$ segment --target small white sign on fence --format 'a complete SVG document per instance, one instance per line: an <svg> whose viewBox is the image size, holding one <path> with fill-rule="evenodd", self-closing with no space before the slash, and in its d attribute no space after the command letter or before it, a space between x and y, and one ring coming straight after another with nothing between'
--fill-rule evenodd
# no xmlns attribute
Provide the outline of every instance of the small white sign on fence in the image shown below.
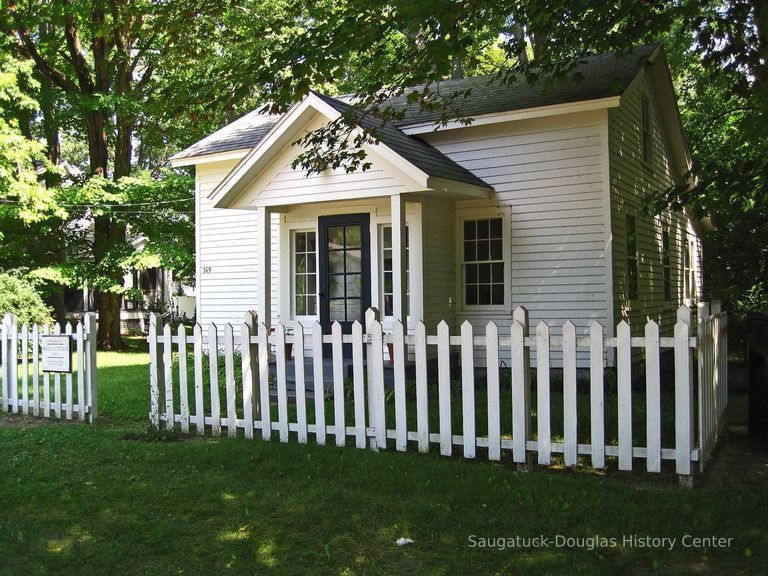
<svg viewBox="0 0 768 576"><path fill-rule="evenodd" d="M68 335L45 335L41 337L42 359L42 372L67 373L72 373L72 338Z"/></svg>

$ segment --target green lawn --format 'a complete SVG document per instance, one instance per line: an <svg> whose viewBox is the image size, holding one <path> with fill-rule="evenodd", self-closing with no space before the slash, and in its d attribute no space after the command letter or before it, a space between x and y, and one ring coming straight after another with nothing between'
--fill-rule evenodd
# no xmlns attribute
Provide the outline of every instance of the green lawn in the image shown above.
<svg viewBox="0 0 768 576"><path fill-rule="evenodd" d="M468 462L412 453L405 454L234 439L147 440L144 435L148 421L148 356L137 348L129 353L100 353L100 419L95 426L4 417L0 426L0 574L431 574L768 574L767 458L744 455L744 428L732 425L711 469L695 490L680 489L673 474L659 477L556 470L517 473L509 463ZM554 541L557 534L580 538L597 535L621 540L622 535L676 537L673 551L626 547L587 549L557 548ZM483 549L469 546L472 537L505 538L540 536L552 538L549 549ZM733 537L730 548L683 548L679 540L685 535ZM744 397L732 398L731 424L743 422ZM414 545L396 547L398 537L412 537Z"/></svg>

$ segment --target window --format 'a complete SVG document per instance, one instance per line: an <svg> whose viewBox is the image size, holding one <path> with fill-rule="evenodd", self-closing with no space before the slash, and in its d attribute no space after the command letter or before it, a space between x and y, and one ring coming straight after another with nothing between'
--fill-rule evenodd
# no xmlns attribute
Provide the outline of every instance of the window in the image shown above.
<svg viewBox="0 0 768 576"><path fill-rule="evenodd" d="M464 292L464 303L468 306L504 305L505 292L504 287L503 222L500 217L464 221L463 266Z"/></svg>
<svg viewBox="0 0 768 576"><path fill-rule="evenodd" d="M687 233L683 233L683 249L684 253L683 262L683 297L692 300L696 298L696 282L695 273L693 265L693 256L695 252L695 246L694 241L688 239Z"/></svg>
<svg viewBox="0 0 768 576"><path fill-rule="evenodd" d="M384 316L393 316L393 304L394 300L393 285L393 262L392 229L391 225L382 227L381 247L382 269L382 299L384 306ZM405 265L406 271L405 275L406 289L406 316L410 311L409 268L409 238L408 227L406 227L405 242L406 248Z"/></svg>
<svg viewBox="0 0 768 576"><path fill-rule="evenodd" d="M626 218L627 240L627 268L628 290L628 299L633 300L638 299L638 265L637 252L636 231L635 216L627 214Z"/></svg>
<svg viewBox="0 0 768 576"><path fill-rule="evenodd" d="M295 232L293 247L294 247L293 268L295 316L309 316L316 315L316 283L317 279L316 266L316 233L313 231Z"/></svg>
<svg viewBox="0 0 768 576"><path fill-rule="evenodd" d="M670 243L669 230L665 228L662 232L662 261L663 283L663 287L664 301L671 301L671 277L670 254Z"/></svg>
<svg viewBox="0 0 768 576"><path fill-rule="evenodd" d="M650 165L652 161L652 133L651 110L651 106L649 98L645 95L643 95L641 105L641 149L643 162Z"/></svg>

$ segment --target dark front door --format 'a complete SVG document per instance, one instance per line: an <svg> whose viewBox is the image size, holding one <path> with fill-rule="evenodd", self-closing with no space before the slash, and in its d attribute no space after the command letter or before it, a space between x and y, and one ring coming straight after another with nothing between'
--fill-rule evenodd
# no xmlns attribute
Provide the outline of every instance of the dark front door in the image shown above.
<svg viewBox="0 0 768 576"><path fill-rule="evenodd" d="M330 333L332 322L340 321L344 333L350 332L352 323L357 320L364 324L364 313L370 305L370 257L369 214L354 214L322 217L318 219L319 243L320 320L324 333Z"/></svg>

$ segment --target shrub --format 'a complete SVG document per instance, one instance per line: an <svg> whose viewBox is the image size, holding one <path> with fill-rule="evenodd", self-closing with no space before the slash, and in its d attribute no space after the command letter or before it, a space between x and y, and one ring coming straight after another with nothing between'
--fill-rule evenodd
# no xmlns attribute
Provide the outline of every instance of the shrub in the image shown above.
<svg viewBox="0 0 768 576"><path fill-rule="evenodd" d="M18 324L44 324L52 322L51 308L46 305L33 284L27 280L7 273L0 273L0 316L10 313L16 314Z"/></svg>

